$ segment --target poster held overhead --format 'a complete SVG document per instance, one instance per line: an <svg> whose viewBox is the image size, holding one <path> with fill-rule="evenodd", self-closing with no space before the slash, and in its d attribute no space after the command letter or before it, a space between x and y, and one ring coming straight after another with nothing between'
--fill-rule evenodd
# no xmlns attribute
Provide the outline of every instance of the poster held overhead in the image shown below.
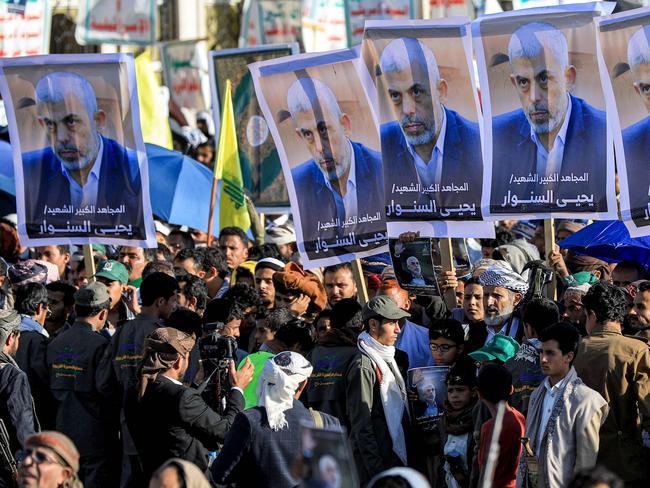
<svg viewBox="0 0 650 488"><path fill-rule="evenodd" d="M485 171L482 208L486 215L496 218L538 219L551 217L606 219L616 218L616 197L614 187L614 158L611 132L608 128L604 98L598 74L597 48L594 18L611 11L614 5L606 3L581 4L529 9L485 16L473 21L472 30L482 96L485 132L483 151Z"/></svg>
<svg viewBox="0 0 650 488"><path fill-rule="evenodd" d="M308 267L327 265L376 254L386 250L386 237L383 204L383 185L376 119L359 77L356 52L352 49L322 54L291 56L250 65L257 96L279 152L292 209L303 264Z"/></svg>
<svg viewBox="0 0 650 488"><path fill-rule="evenodd" d="M62 244L123 244L151 247L156 244L149 194L149 181L145 149L140 129L138 101L133 56L125 54L65 55L39 56L0 60L0 92L7 108L14 163L19 233L27 245Z"/></svg>

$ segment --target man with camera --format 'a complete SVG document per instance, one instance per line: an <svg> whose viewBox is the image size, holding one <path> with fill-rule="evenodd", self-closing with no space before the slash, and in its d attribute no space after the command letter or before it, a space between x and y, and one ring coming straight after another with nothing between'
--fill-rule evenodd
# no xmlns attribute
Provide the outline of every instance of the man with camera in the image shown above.
<svg viewBox="0 0 650 488"><path fill-rule="evenodd" d="M196 389L185 387L181 382L189 363L189 353L195 345L195 337L173 328L164 327L156 329L144 342L144 356L138 370L138 398L127 402L125 409L127 424L132 435L142 464L145 480L149 478L158 467L169 458L180 457L195 464L203 471L208 473L208 451L218 450L236 415L244 406L243 389L250 383L253 373L253 367L248 360L240 370L236 372L233 361L229 363L228 376L231 385L224 412L221 416L207 404Z"/></svg>

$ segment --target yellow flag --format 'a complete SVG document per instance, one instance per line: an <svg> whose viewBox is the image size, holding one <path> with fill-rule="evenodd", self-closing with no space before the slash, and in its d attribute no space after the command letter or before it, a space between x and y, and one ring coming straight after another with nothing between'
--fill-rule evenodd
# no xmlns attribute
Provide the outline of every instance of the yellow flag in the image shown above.
<svg viewBox="0 0 650 488"><path fill-rule="evenodd" d="M154 144L169 149L173 149L172 136L168 120L167 106L160 92L160 86L151 66L151 60L149 48L143 53L136 57L135 63L136 73L136 78L139 100L139 107L141 128L144 142Z"/></svg>
<svg viewBox="0 0 650 488"><path fill-rule="evenodd" d="M220 204L220 228L231 226L236 226L246 231L250 228L251 223L244 198L244 187L238 151L237 138L231 94L231 82L227 79L221 122L217 158L214 171L214 179L221 179L219 206Z"/></svg>

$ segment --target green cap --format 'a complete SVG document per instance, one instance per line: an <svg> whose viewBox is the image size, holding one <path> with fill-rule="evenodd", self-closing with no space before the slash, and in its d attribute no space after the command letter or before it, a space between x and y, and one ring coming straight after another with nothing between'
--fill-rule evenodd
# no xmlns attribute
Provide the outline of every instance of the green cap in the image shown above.
<svg viewBox="0 0 650 488"><path fill-rule="evenodd" d="M489 361L497 359L504 363L515 355L519 347L519 343L511 337L504 335L498 334L491 339L491 341L481 348L469 354L470 357L477 361Z"/></svg>
<svg viewBox="0 0 650 488"><path fill-rule="evenodd" d="M378 316L391 320L397 320L410 317L409 313L399 308L395 302L387 296L381 295L383 296L376 296L367 302L362 311L362 319L364 322L370 318Z"/></svg>
<svg viewBox="0 0 650 488"><path fill-rule="evenodd" d="M106 261L103 261L99 263L95 277L102 277L112 281L118 281L125 285L128 283L128 271L125 265L115 260L110 260Z"/></svg>
<svg viewBox="0 0 650 488"><path fill-rule="evenodd" d="M586 271L582 271L571 275L577 284L593 284L598 282L598 278L591 273Z"/></svg>
<svg viewBox="0 0 650 488"><path fill-rule="evenodd" d="M75 305L89 307L93 307L101 305L109 301L110 299L107 288L104 284L97 282L92 282L85 287L77 291L74 295Z"/></svg>

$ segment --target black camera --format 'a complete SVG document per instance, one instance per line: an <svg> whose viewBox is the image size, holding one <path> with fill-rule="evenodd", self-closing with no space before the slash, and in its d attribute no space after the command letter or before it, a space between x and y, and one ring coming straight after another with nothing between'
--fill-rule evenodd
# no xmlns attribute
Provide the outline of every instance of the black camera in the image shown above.
<svg viewBox="0 0 650 488"><path fill-rule="evenodd" d="M235 337L219 335L225 326L223 322L212 322L204 325L204 335L199 341L199 348L201 357L205 362L210 363L215 367L221 369L227 369L230 360L235 360L235 354L238 346Z"/></svg>

